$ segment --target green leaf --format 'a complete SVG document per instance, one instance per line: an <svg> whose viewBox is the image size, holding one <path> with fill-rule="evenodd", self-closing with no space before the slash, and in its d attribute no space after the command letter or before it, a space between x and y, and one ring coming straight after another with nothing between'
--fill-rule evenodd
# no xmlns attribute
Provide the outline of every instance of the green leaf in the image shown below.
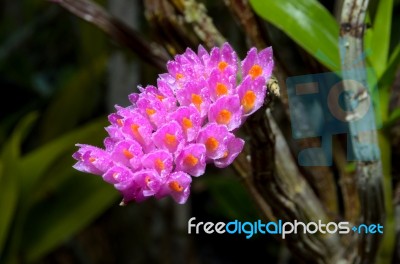
<svg viewBox="0 0 400 264"><path fill-rule="evenodd" d="M340 66L338 42L339 28L333 16L316 0L299 0L295 1L289 0L250 0L251 5L258 15L282 30L296 42L324 65L333 71L339 70Z"/></svg>
<svg viewBox="0 0 400 264"><path fill-rule="evenodd" d="M53 98L48 108L43 115L41 127L40 129L42 142L47 142L51 139L68 131L75 127L84 120L86 120L92 116L96 107L101 99L101 92L99 88L100 84L100 81L104 75L107 61L105 56L102 56L84 65L67 75L58 94Z"/></svg>
<svg viewBox="0 0 400 264"><path fill-rule="evenodd" d="M18 196L17 179L9 176L16 176L14 175L5 175L4 166L1 162L0 164L0 215L1 213L0 222L0 261L4 254L3 249L4 248L8 233L10 224L12 223L13 216L15 211Z"/></svg>
<svg viewBox="0 0 400 264"><path fill-rule="evenodd" d="M102 213L110 206L115 203L118 196L118 192L100 178L92 175L84 175L72 170L64 172L70 174L65 182L53 193L49 193L44 201L42 201L32 208L31 212L28 216L28 220L24 229L24 238L22 246L24 253L26 263L30 263L35 262L58 245L64 242L91 222Z"/></svg>
<svg viewBox="0 0 400 264"><path fill-rule="evenodd" d="M385 71L381 77L379 81L380 85L389 86L388 88L390 88L390 86L394 80L396 72L400 64L400 44L398 44L395 48L391 55L386 68Z"/></svg>
<svg viewBox="0 0 400 264"><path fill-rule="evenodd" d="M389 104L391 96L391 87L395 79L396 72L399 67L400 63L400 44L398 44L392 54L389 60L387 67L385 71L379 80L378 84L380 101L381 109L382 120L384 123L384 127L390 127L393 121L388 120L388 116Z"/></svg>
<svg viewBox="0 0 400 264"><path fill-rule="evenodd" d="M11 137L7 142L1 151L0 170L0 248L0 259L5 255L3 251L14 215L17 206L19 190L18 186L20 174L20 165L19 167L21 145L22 141L27 134L30 128L38 116L37 113L31 113L24 118L16 127Z"/></svg>
<svg viewBox="0 0 400 264"><path fill-rule="evenodd" d="M400 108L398 108L393 111L392 112L389 117L387 121L384 123L383 128L389 128L393 125L398 121L400 120Z"/></svg>
<svg viewBox="0 0 400 264"><path fill-rule="evenodd" d="M100 119L89 124L79 129L73 131L57 139L30 153L23 158L20 165L21 169L21 174L23 185L23 192L27 194L32 190L44 174L54 162L63 155L67 155L72 156L74 145L78 143L92 143L94 139L104 138L105 134L104 127L106 123L104 119Z"/></svg>
<svg viewBox="0 0 400 264"><path fill-rule="evenodd" d="M14 167L19 169L20 187L20 198L18 212L14 217L11 241L9 241L4 264L17 259L21 249L21 244L27 239L25 230L23 229L24 225L31 227L34 219L27 217L28 213L32 210L32 206L39 201L49 193L57 193L63 186L66 180L70 180L71 175L78 173L71 167L73 160L71 156L74 151L74 145L79 142L90 143L99 143L104 136L104 128L105 120L101 119L93 122L64 136L49 143L38 149L31 152L18 161ZM101 198L98 205L94 209L94 213L88 211L88 217L95 217L95 212L99 213L106 206ZM88 192L102 192L102 189L90 189L89 187ZM64 199L68 199L75 194L64 194ZM52 170L53 166L58 166L56 170ZM101 180L97 179L99 183L103 183ZM64 210L61 206L58 210ZM68 210L64 212L67 213L72 210ZM106 203L108 198L104 198ZM55 247L56 243L51 245Z"/></svg>
<svg viewBox="0 0 400 264"><path fill-rule="evenodd" d="M376 72L379 79L385 71L388 59L390 42L393 5L393 0L380 0L378 4L377 11L375 17L373 21L373 26L370 41L370 46L372 50L370 57L370 61L372 65Z"/></svg>

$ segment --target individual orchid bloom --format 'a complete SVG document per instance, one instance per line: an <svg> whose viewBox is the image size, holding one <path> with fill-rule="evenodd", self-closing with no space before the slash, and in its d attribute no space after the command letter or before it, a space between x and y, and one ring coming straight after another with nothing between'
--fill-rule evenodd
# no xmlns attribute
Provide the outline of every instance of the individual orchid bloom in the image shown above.
<svg viewBox="0 0 400 264"><path fill-rule="evenodd" d="M92 146L84 144L77 144L79 150L73 154L73 158L78 161L73 167L78 170L84 172L98 175L102 175L112 164L112 161L109 154L105 151L99 148Z"/></svg>
<svg viewBox="0 0 400 264"><path fill-rule="evenodd" d="M115 105L116 113L120 118L125 119L131 117L133 112L138 111L138 108L136 106L132 105L128 106L129 107L124 107L117 105ZM120 121L116 119L118 126ZM113 124L115 123L111 122L109 122Z"/></svg>
<svg viewBox="0 0 400 264"><path fill-rule="evenodd" d="M106 127L105 128L105 129L111 138L115 140L121 140L125 139L125 137L122 132L121 128L124 123L124 117L117 113L113 113L108 116L108 120L110 123L110 125Z"/></svg>
<svg viewBox="0 0 400 264"><path fill-rule="evenodd" d="M175 79L175 83L178 87L178 89L183 87L182 85L191 80L195 79L199 80L207 77L204 74L204 66L199 59L194 58L195 53L188 49L184 54L176 55L175 60L167 62L167 69L169 74Z"/></svg>
<svg viewBox="0 0 400 264"><path fill-rule="evenodd" d="M143 117L142 113L137 109L130 111L130 116L119 120L117 126L113 125L106 128L106 132L107 131L111 137L115 137L122 134L123 139L119 140L128 139L133 140L139 143L146 152L155 148L153 142L146 140L151 137L153 132L153 127L148 119L144 115Z"/></svg>
<svg viewBox="0 0 400 264"><path fill-rule="evenodd" d="M171 153L165 150L156 150L151 152L144 155L141 162L144 168L156 170L160 176L164 176L169 174L173 169L173 157Z"/></svg>
<svg viewBox="0 0 400 264"><path fill-rule="evenodd" d="M181 62L183 64L185 63L193 71L193 75L192 76L188 75L191 77L198 78L208 78L206 77L208 76L204 75L205 71L205 66L202 62L198 55L191 49L187 48L185 52L182 54L181 58L185 60L183 60L179 61L179 58L177 62Z"/></svg>
<svg viewBox="0 0 400 264"><path fill-rule="evenodd" d="M176 170L185 172L191 175L196 177L200 176L204 173L206 165L206 148L204 144L190 144L182 150L176 159Z"/></svg>
<svg viewBox="0 0 400 264"><path fill-rule="evenodd" d="M236 53L229 44L225 43L221 48L216 48L216 47L211 50L210 55L205 62L206 66L207 67L205 68L209 70L209 74L211 69L217 69L222 73L226 75L236 75L236 74L238 70L238 59Z"/></svg>
<svg viewBox="0 0 400 264"><path fill-rule="evenodd" d="M110 167L102 176L104 180L105 181L112 184L116 184L118 183L130 181L134 179L134 174L131 169L121 164L117 164L117 165L110 166Z"/></svg>
<svg viewBox="0 0 400 264"><path fill-rule="evenodd" d="M237 138L233 136L233 137L228 138L225 142L227 148L224 154L221 158L214 161L214 165L219 168L224 168L230 165L234 160L241 152L243 150L244 144L244 140Z"/></svg>
<svg viewBox="0 0 400 264"><path fill-rule="evenodd" d="M139 190L136 197L136 201L144 200L148 197L154 196L160 189L163 183L162 179L159 175L156 170L152 169L146 169L148 170L143 170L136 173L135 174L135 183L136 181L138 188L139 186Z"/></svg>
<svg viewBox="0 0 400 264"><path fill-rule="evenodd" d="M137 102L138 108L142 115L147 117L151 124L152 124L154 129L158 128L158 127L163 125L165 120L164 118L167 114L167 110L163 103L158 100L154 100L150 97L144 96L140 98L139 98Z"/></svg>
<svg viewBox="0 0 400 264"><path fill-rule="evenodd" d="M214 102L219 98L226 95L230 95L236 93L236 74L232 76L232 78L229 77L231 76L221 76L219 70L215 69L216 70L212 71L208 80L208 87L211 99Z"/></svg>
<svg viewBox="0 0 400 264"><path fill-rule="evenodd" d="M201 59L192 49L189 48L188 47L182 55L188 61L190 65L195 66L196 70L199 71L203 71L205 66ZM179 55L178 57L180 57Z"/></svg>
<svg viewBox="0 0 400 264"><path fill-rule="evenodd" d="M197 77L193 68L189 60L187 60L184 56L180 55L177 55L174 61L169 61L167 64L167 69L170 74L176 79L177 83L180 83L185 82L193 78Z"/></svg>
<svg viewBox="0 0 400 264"><path fill-rule="evenodd" d="M134 171L142 168L141 159L143 155L142 147L141 147L139 143L133 140L124 140L117 142L111 153L111 156L115 164L116 163L122 164L130 168Z"/></svg>
<svg viewBox="0 0 400 264"><path fill-rule="evenodd" d="M233 95L229 96L224 96L220 98L210 106L208 114L208 120L211 122L215 122L218 124L223 125L227 127L229 131L231 131L237 128L241 125L242 113L242 109L241 111L239 96L237 95Z"/></svg>
<svg viewBox="0 0 400 264"><path fill-rule="evenodd" d="M153 128L150 122L142 113L139 109L130 107L122 108L117 106L117 112L109 115L108 118L111 124L105 128L111 138L120 140L127 139L132 139L140 143L143 147L149 144L144 139L150 136L153 130Z"/></svg>
<svg viewBox="0 0 400 264"><path fill-rule="evenodd" d="M169 112L175 110L177 107L178 103L175 97L175 95L174 86L167 81L167 80L160 78L158 78L157 83L158 89L160 93L164 98L162 99L161 97L161 99Z"/></svg>
<svg viewBox="0 0 400 264"><path fill-rule="evenodd" d="M131 103L128 107L116 106L116 111L108 116L109 125L105 128L108 134L104 141L104 149L84 144L76 144L80 148L72 156L77 162L73 167L77 170L102 176L103 180L112 185L120 192L123 198L122 205L131 202L140 202L152 197L159 199L170 195L178 204L185 203L189 196L192 177L198 177L204 174L207 164L212 163L220 169L229 166L242 151L245 141L233 135L248 117L263 106L268 91L266 85L271 75L274 64L272 57L272 49L268 48L258 52L255 48L251 48L242 62L229 44L225 43L221 48L213 48L210 53L203 47L199 46L197 53L190 48L167 63L167 72L159 75L156 86L150 85L143 87L138 87L139 93L133 93L128 96Z"/></svg>
<svg viewBox="0 0 400 264"><path fill-rule="evenodd" d="M148 119L141 114L136 112L132 116L132 117L125 120L120 128L123 133L125 137L136 141L140 143L143 147L147 145L148 145L147 139L152 135L153 129L153 128Z"/></svg>
<svg viewBox="0 0 400 264"><path fill-rule="evenodd" d="M262 78L257 78L256 80L252 81L250 76L246 76L242 83L238 86L237 90L242 108L242 114L244 118L245 118L253 113L257 110L263 105L266 94L265 84L265 80Z"/></svg>
<svg viewBox="0 0 400 264"><path fill-rule="evenodd" d="M132 201L141 202L152 196L156 195L156 194L160 189L163 183L158 174L155 170L142 170L135 173L130 174L131 178L124 180L114 184L115 188L120 191L123 197L123 203L125 204Z"/></svg>
<svg viewBox="0 0 400 264"><path fill-rule="evenodd" d="M201 127L201 122L202 120L200 114L195 107L191 106L184 106L180 107L175 111L171 113L167 119L170 120L174 120L178 122L181 126L183 131L183 133L187 142L191 142L196 138Z"/></svg>
<svg viewBox="0 0 400 264"><path fill-rule="evenodd" d="M160 149L164 149L169 151L170 153L174 153L180 150L184 147L186 142L183 135L182 129L179 124L175 121L170 121L172 122L167 123L163 126L159 128L156 132L154 132L152 136L152 140L156 146Z"/></svg>
<svg viewBox="0 0 400 264"><path fill-rule="evenodd" d="M209 160L213 160L217 159L222 158L227 150L227 146L225 143L227 137L234 136L228 130L226 126L215 123L210 123L203 127L200 131L196 142L204 145L206 149L206 156Z"/></svg>
<svg viewBox="0 0 400 264"><path fill-rule="evenodd" d="M274 65L272 51L272 47L262 50L258 54L256 48L251 48L246 57L243 61L242 64L243 77L250 76L252 80L254 80L259 77L263 77L265 82L271 77L272 71Z"/></svg>
<svg viewBox="0 0 400 264"><path fill-rule="evenodd" d="M173 111L177 106L177 102L175 97L173 96L172 91L168 91L166 87L161 87L165 89L159 89L153 85L149 85L145 87L147 88L138 87L140 93L135 93L128 95L129 99L133 105L137 104L140 98L145 97L151 100L152 101L160 101L166 109L168 111Z"/></svg>
<svg viewBox="0 0 400 264"><path fill-rule="evenodd" d="M182 204L186 202L190 193L190 185L192 180L190 176L190 175L187 174L181 171L176 171L178 172L171 173L164 183L160 189L160 191L156 194L156 198L162 198L168 195L172 196L172 197L177 203Z"/></svg>
<svg viewBox="0 0 400 264"><path fill-rule="evenodd" d="M207 81L202 81L196 80L194 81L190 81L185 84L184 89L178 90L176 96L178 101L181 106L188 106L190 105L195 107L199 111L201 118L206 117L211 102L210 99L210 95L209 90L207 87Z"/></svg>

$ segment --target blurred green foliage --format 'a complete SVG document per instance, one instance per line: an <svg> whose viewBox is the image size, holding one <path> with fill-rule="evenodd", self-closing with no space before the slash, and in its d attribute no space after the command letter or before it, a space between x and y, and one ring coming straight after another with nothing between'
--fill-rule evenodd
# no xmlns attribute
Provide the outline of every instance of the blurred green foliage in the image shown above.
<svg viewBox="0 0 400 264"><path fill-rule="evenodd" d="M331 13L317 0L292 1L288 0L281 1L267 0L263 1L255 0L250 0L250 2L257 13L266 20L282 30L311 55L332 71L340 71L339 49L344 47L339 47L339 25ZM365 55L369 67L373 68L378 83L369 83L371 87L378 85L380 95L380 105L375 109L381 112L376 114L385 122L388 118L392 122L396 115L389 117L387 112L389 108L390 99L388 95L390 88L395 76L395 72L399 65L400 61L400 51L399 34L393 35L392 24L392 16L394 8L393 0L373 1L369 10L370 17L374 13L373 19L369 18L372 25L366 29L364 43L365 51Z"/></svg>
<svg viewBox="0 0 400 264"><path fill-rule="evenodd" d="M110 186L97 177L80 173L72 168L74 161L71 157L77 143L91 144L100 146L106 134L103 128L106 124L105 94L108 60L113 49L109 40L101 31L69 14L59 7L44 1L24 1L23 5L10 1L1 3L0 44L0 84L7 95L0 96L0 263L35 263L68 239L88 225L112 205L118 205L118 193ZM228 179L220 179L214 186L212 193L218 194L216 208L221 207L228 217L237 217L239 212L245 208L243 215L250 211L255 215L255 210L247 207L245 200L238 204L229 204L227 198L232 197L237 189L236 198L248 197L240 183L232 182Z"/></svg>
<svg viewBox="0 0 400 264"><path fill-rule="evenodd" d="M74 145L79 142L95 144L99 145L105 136L104 128L106 121L103 103L107 60L110 52L109 45L104 35L85 23L78 21L58 8L44 1L24 1L23 5L13 1L4 1L1 10L0 37L3 41L0 46L0 81L3 91L1 98L0 127L1 154L0 161L0 263L31 263L37 261L58 245L89 224L117 200L117 192L96 177L84 177L72 168L74 162L71 156L75 149Z"/></svg>
<svg viewBox="0 0 400 264"><path fill-rule="evenodd" d="M368 8L367 17L368 26L366 28L363 41L364 49L361 59L366 59L366 67L371 69L368 73L367 80L369 88L376 87L378 91L372 94L376 119L379 124L382 120L384 129L379 131L379 141L383 174L383 180L385 199L386 234L383 239L377 263L391 263L395 241L394 224L395 218L393 206L392 185L393 181L391 156L392 158L391 138L388 128L400 119L398 102L394 104L395 110L391 109L393 103L392 98L399 95L394 95L392 86L400 64L399 43L400 38L398 30L392 28L394 9L394 0L381 0L379 1L372 1ZM316 0L295 1L285 0L281 1L267 0L262 1L256 0L249 0L255 11L266 20L282 30L310 54L331 70L336 71L340 70L339 57L339 49L345 57L345 43L340 43L338 31L339 26L334 17ZM359 64L355 60L354 67Z"/></svg>
<svg viewBox="0 0 400 264"><path fill-rule="evenodd" d="M112 50L110 42L102 32L72 16L57 6L40 0L25 1L21 4L10 0L5 0L0 5L0 84L3 90L0 104L0 263L34 263L89 224L118 200L118 193L95 176L83 175L71 168L74 162L71 156L77 143L99 145L106 134L103 128L106 124L105 94L107 63ZM262 0L250 0L252 6L260 16L281 30L329 69L334 70L339 68L338 25L331 13L318 1ZM381 102L381 108L389 109L389 89L400 61L399 31L391 28L393 0L377 1L371 28L367 30L365 47L372 50L368 60L378 76L380 88L385 89ZM215 208L218 213L232 219L254 219L258 216L247 194L240 183L225 178L203 179L216 203ZM391 113L387 112L383 119L387 127L400 118L399 108Z"/></svg>
<svg viewBox="0 0 400 264"><path fill-rule="evenodd" d="M338 41L339 27L331 13L320 3L316 0L284 1L278 1L268 0L266 1L252 0L250 2L257 13L263 18L282 30L303 48L328 68L331 70L336 71L340 69L339 52Z"/></svg>

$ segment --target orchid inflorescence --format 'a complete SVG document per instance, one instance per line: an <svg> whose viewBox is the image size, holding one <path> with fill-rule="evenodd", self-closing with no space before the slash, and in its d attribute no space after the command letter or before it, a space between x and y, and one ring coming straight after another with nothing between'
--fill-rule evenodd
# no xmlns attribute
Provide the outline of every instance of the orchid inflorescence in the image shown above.
<svg viewBox="0 0 400 264"><path fill-rule="evenodd" d="M125 107L116 106L116 112L109 115L110 125L105 128L109 135L104 141L105 149L78 143L79 150L72 155L77 161L73 168L77 170L102 176L105 181L113 185L123 196L123 204L132 201L140 202L152 196L159 199L169 195L178 203L185 203L190 193L191 176L198 177L205 173L206 163L213 163L216 167L223 168L231 164L243 149L244 141L232 133L243 124L246 118L262 106L267 92L266 85L271 76L273 65L272 48L267 48L259 52L254 48L250 49L243 61L239 62L237 55L230 45L226 43L220 48L216 47L209 53L200 45L197 54L189 48L182 54L167 63L168 73L160 74L156 86L139 87L140 93L129 94L129 99L132 105Z"/></svg>

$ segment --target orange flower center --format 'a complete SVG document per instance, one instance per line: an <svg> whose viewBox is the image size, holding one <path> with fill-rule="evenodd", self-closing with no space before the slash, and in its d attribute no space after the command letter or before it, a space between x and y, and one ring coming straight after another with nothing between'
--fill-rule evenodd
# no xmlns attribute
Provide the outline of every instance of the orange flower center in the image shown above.
<svg viewBox="0 0 400 264"><path fill-rule="evenodd" d="M180 185L178 181L173 180L173 182L172 180L169 184L170 189L171 189L176 192L181 192L183 191L183 187Z"/></svg>
<svg viewBox="0 0 400 264"><path fill-rule="evenodd" d="M165 169L165 165L163 161L161 159L157 158L155 161L155 167L160 171L164 170Z"/></svg>
<svg viewBox="0 0 400 264"><path fill-rule="evenodd" d="M123 126L123 122L122 119L117 119L116 121L118 125L118 126L122 127Z"/></svg>
<svg viewBox="0 0 400 264"><path fill-rule="evenodd" d="M147 115L150 116L156 113L156 111L154 109L148 108L146 110Z"/></svg>
<svg viewBox="0 0 400 264"><path fill-rule="evenodd" d="M204 102L203 101L201 96L196 94L192 94L191 96L191 100L194 105L195 105L198 110L200 109L200 105Z"/></svg>
<svg viewBox="0 0 400 264"><path fill-rule="evenodd" d="M96 161L96 158L92 157L91 158L90 156L89 161L92 163Z"/></svg>
<svg viewBox="0 0 400 264"><path fill-rule="evenodd" d="M185 117L182 119L182 124L184 129L186 130L193 127L193 125L190 119L189 119Z"/></svg>
<svg viewBox="0 0 400 264"><path fill-rule="evenodd" d="M179 80L183 78L185 76L183 74L179 73L176 74L176 79Z"/></svg>
<svg viewBox="0 0 400 264"><path fill-rule="evenodd" d="M218 63L218 69L221 71L225 70L225 69L228 65L228 63L224 61L222 61Z"/></svg>
<svg viewBox="0 0 400 264"><path fill-rule="evenodd" d="M166 133L165 136L165 143L170 146L175 146L177 143L176 136L172 134Z"/></svg>
<svg viewBox="0 0 400 264"><path fill-rule="evenodd" d="M218 140L217 140L213 137L211 137L207 139L205 143L206 149L209 151L214 151L218 148L219 144Z"/></svg>
<svg viewBox="0 0 400 264"><path fill-rule="evenodd" d="M187 155L184 159L184 161L183 161L185 165L193 167L194 166L198 164L198 158L197 158L191 154Z"/></svg>
<svg viewBox="0 0 400 264"><path fill-rule="evenodd" d="M161 95L156 95L156 96L160 101L164 99L165 97Z"/></svg>
<svg viewBox="0 0 400 264"><path fill-rule="evenodd" d="M251 111L254 107L255 102L257 97L253 91L248 90L244 95L241 101L241 103L244 109L244 112L247 113Z"/></svg>
<svg viewBox="0 0 400 264"><path fill-rule="evenodd" d="M137 139L141 139L141 136L138 130L140 126L136 124L132 124L131 126L131 130L133 134L133 136Z"/></svg>
<svg viewBox="0 0 400 264"><path fill-rule="evenodd" d="M147 186L151 181L151 177L149 176L145 176L145 179L144 180Z"/></svg>
<svg viewBox="0 0 400 264"><path fill-rule="evenodd" d="M130 159L134 157L134 156L129 150L125 149L123 151L123 155L128 159Z"/></svg>
<svg viewBox="0 0 400 264"><path fill-rule="evenodd" d="M216 88L216 93L218 97L224 95L226 95L228 93L228 89L227 86L221 83L217 83Z"/></svg>
<svg viewBox="0 0 400 264"><path fill-rule="evenodd" d="M231 119L231 112L225 109L224 109L222 110L221 110L217 116L216 120L218 124L225 124L225 125L229 123Z"/></svg>
<svg viewBox="0 0 400 264"><path fill-rule="evenodd" d="M262 69L260 65L256 64L254 65L253 65L249 71L249 74L252 78L253 79L261 75L263 70Z"/></svg>

